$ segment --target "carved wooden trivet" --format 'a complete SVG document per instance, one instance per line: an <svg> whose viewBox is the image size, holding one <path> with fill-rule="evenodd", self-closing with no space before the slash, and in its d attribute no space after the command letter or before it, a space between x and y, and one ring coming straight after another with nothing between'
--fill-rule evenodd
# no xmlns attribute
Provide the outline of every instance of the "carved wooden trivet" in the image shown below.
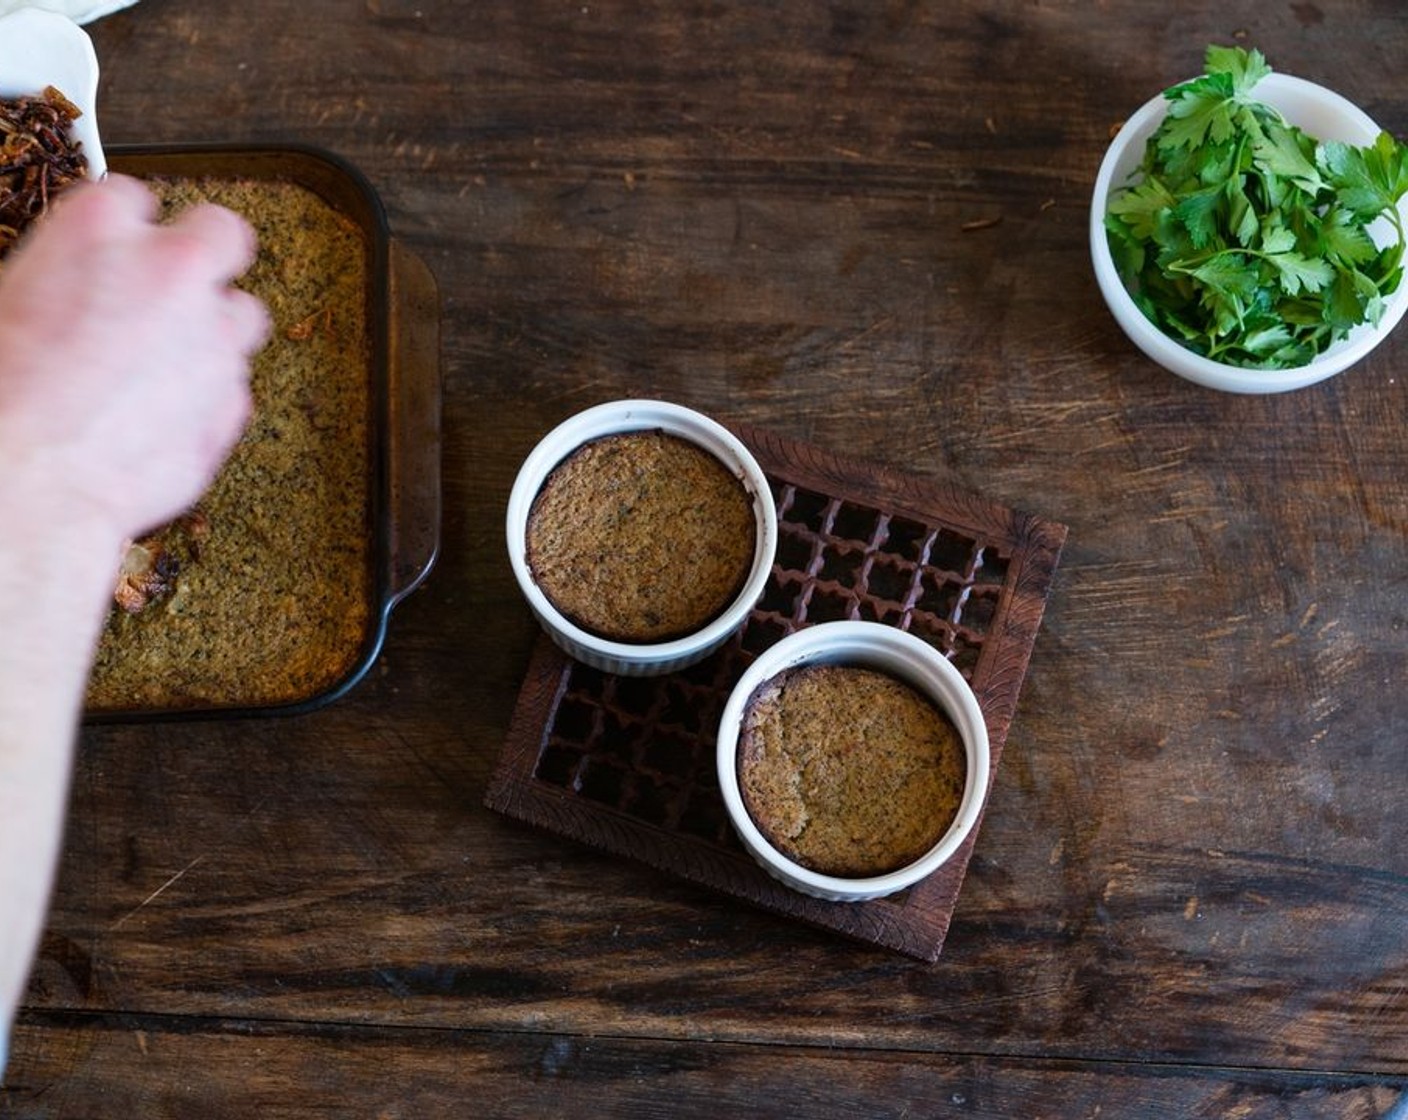
<svg viewBox="0 0 1408 1120"><path fill-rule="evenodd" d="M1004 507L959 489L842 457L762 431L744 428L738 433L754 452L772 483L779 514L779 548L772 579L744 627L719 653L680 673L654 678L619 678L574 662L543 636L535 648L486 802L489 808L580 842L635 859L778 913L931 962L941 951L979 827L942 869L904 893L863 903L830 903L798 894L769 877L741 848L728 823L715 773L715 734L729 690L756 654L793 630L821 621L865 618L906 629L941 649L972 684L987 722L992 754L990 793L1067 530L1062 524Z"/></svg>

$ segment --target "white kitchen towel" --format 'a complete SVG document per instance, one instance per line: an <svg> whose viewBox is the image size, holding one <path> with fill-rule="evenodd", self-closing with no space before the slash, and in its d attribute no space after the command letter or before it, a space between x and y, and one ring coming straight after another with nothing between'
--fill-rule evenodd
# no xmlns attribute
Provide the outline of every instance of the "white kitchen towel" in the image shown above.
<svg viewBox="0 0 1408 1120"><path fill-rule="evenodd" d="M80 24L84 24L134 4L137 0L0 0L0 16L8 15L12 12L23 8L34 7L63 14Z"/></svg>

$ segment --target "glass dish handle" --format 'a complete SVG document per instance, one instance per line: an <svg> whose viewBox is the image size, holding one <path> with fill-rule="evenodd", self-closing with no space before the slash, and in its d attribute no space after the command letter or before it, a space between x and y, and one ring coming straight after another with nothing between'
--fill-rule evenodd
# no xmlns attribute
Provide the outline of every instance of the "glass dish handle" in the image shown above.
<svg viewBox="0 0 1408 1120"><path fill-rule="evenodd" d="M421 584L433 566L439 552L442 496L441 479L441 390L438 288L432 273L419 257L393 239L390 244L391 362L389 382L388 479L391 546L389 551L388 610Z"/></svg>

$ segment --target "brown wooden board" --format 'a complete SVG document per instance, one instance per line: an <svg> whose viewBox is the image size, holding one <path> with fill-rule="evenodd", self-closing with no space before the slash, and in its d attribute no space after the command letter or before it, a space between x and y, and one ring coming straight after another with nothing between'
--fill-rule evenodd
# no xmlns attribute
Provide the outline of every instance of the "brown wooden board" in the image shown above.
<svg viewBox="0 0 1408 1120"><path fill-rule="evenodd" d="M972 684L987 722L992 754L990 793L1066 533L1066 526L947 486L845 458L762 431L740 429L772 483L778 508L779 546L771 580L743 628L719 653L681 672L654 678L620 678L574 662L543 636L534 651L486 802L491 809L584 843L649 864L775 912L924 960L938 959L979 829L937 873L901 894L861 903L832 903L797 894L765 873L739 845L727 820L715 773L715 739L720 713L733 685L756 654L794 630L822 621L857 618L895 625L937 646Z"/></svg>

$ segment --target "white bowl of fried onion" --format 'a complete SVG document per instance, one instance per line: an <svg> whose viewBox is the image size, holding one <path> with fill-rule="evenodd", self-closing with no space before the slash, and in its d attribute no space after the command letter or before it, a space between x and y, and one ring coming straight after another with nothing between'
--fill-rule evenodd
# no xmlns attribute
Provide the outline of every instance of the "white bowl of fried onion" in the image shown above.
<svg viewBox="0 0 1408 1120"><path fill-rule="evenodd" d="M98 181L107 171L98 131L96 105L99 70L96 54L88 34L67 16L36 8L26 8L0 18L0 100L43 97L48 89L56 90L78 113L69 127L69 138L78 145L87 165L85 177Z"/></svg>

